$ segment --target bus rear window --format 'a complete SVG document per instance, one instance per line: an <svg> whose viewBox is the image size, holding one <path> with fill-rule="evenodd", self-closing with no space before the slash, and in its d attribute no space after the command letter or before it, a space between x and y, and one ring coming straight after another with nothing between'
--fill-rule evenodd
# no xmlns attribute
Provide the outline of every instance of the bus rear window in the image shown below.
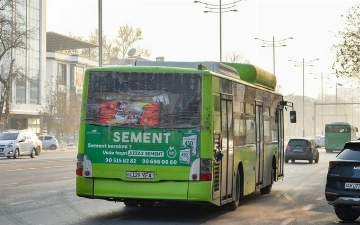
<svg viewBox="0 0 360 225"><path fill-rule="evenodd" d="M330 133L350 133L351 131L350 132L350 127L345 125L328 125L330 126L326 126L325 131L325 132Z"/></svg>
<svg viewBox="0 0 360 225"><path fill-rule="evenodd" d="M86 109L87 113L86 120L89 123L94 123L120 125L135 126L162 127L170 127L177 128L200 126L200 110L201 76L197 74L163 73L123 72L104 72L92 71L89 76L88 96Z"/></svg>

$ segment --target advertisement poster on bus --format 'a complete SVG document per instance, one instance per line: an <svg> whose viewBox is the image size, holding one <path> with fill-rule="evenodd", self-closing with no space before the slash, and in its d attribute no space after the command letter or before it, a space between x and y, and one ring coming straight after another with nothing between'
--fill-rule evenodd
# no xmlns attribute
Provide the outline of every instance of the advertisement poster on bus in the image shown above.
<svg viewBox="0 0 360 225"><path fill-rule="evenodd" d="M144 132L143 129L135 128L112 128L95 126L91 125L87 125L86 131L85 150L85 154L91 159L92 163L121 164L151 165L190 166L195 159L199 157L198 144L199 131L193 129L183 130L169 130L165 131L161 129L149 129Z"/></svg>

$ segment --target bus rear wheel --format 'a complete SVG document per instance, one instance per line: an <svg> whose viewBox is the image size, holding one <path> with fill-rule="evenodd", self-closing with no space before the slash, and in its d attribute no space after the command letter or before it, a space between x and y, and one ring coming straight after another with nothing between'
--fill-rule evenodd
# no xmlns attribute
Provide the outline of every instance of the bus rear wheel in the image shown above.
<svg viewBox="0 0 360 225"><path fill-rule="evenodd" d="M140 203L140 205L139 203L140 207L145 208L153 207L154 205L154 203Z"/></svg>
<svg viewBox="0 0 360 225"><path fill-rule="evenodd" d="M239 207L240 201L242 197L242 192L241 181L241 177L239 169L237 172L236 179L236 185L235 198L230 204L231 209L234 211Z"/></svg>
<svg viewBox="0 0 360 225"><path fill-rule="evenodd" d="M134 202L126 202L125 200L124 204L125 206L130 207L137 207L138 205L138 203Z"/></svg>
<svg viewBox="0 0 360 225"><path fill-rule="evenodd" d="M270 194L271 190L272 190L272 186L274 181L274 169L272 169L271 172L271 182L268 186L264 186L266 187L260 189L260 193L264 195L265 194Z"/></svg>

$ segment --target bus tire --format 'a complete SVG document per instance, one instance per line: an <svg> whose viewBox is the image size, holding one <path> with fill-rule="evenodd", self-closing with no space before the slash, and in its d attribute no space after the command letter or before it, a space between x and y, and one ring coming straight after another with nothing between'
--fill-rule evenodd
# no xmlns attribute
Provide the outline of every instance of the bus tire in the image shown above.
<svg viewBox="0 0 360 225"><path fill-rule="evenodd" d="M140 203L140 205L139 203L140 207L145 208L149 208L154 206L154 203Z"/></svg>
<svg viewBox="0 0 360 225"><path fill-rule="evenodd" d="M125 200L124 204L125 206L130 207L138 207L138 203L134 202L126 202Z"/></svg>
<svg viewBox="0 0 360 225"><path fill-rule="evenodd" d="M235 211L239 206L240 201L241 197L241 188L242 190L241 183L241 177L240 172L241 171L237 170L236 181L235 199L230 203L231 210Z"/></svg>
<svg viewBox="0 0 360 225"><path fill-rule="evenodd" d="M272 167L271 174L271 183L267 186L264 187L260 189L260 191L262 195L269 194L270 194L271 190L272 190L272 186L274 181L274 170Z"/></svg>

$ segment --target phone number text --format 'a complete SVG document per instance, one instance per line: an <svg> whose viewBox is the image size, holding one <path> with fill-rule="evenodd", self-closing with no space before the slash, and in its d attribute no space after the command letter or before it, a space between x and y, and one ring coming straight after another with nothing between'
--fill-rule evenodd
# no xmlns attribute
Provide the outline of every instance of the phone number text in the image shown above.
<svg viewBox="0 0 360 225"><path fill-rule="evenodd" d="M169 160L151 159L141 159L143 160L136 159L132 159L114 158L105 158L105 162L107 163L111 163L128 164L140 164L159 165L175 165L178 163L177 160Z"/></svg>

